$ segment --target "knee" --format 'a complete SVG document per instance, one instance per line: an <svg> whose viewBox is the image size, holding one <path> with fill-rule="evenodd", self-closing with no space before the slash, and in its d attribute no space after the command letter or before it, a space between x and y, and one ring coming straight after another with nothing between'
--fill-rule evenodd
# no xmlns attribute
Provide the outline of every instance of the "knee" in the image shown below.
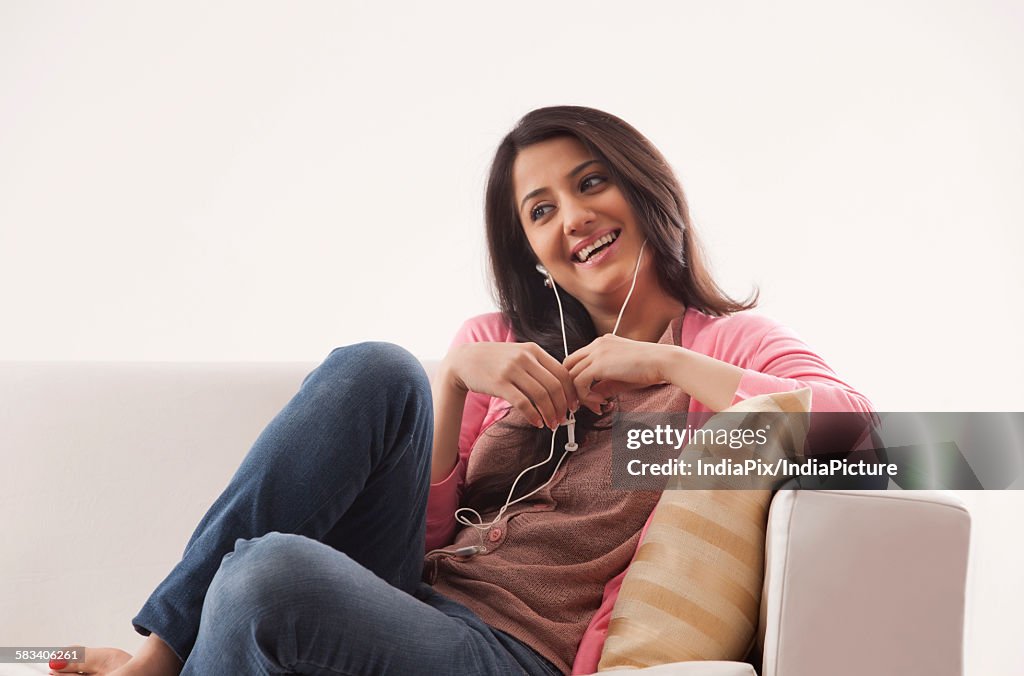
<svg viewBox="0 0 1024 676"><path fill-rule="evenodd" d="M201 613L199 643L214 651L216 660L235 655L241 663L258 654L275 664L294 664L296 645L306 637L315 635L325 614L333 613L346 618L355 616L348 600L359 596L358 565L348 556L314 540L302 536L275 532L249 540L238 539L234 551L225 556L208 589Z"/></svg>
<svg viewBox="0 0 1024 676"><path fill-rule="evenodd" d="M419 398L430 397L430 382L420 361L403 347L388 342L364 342L334 349L319 368L330 382L341 383L348 387L364 388L376 391L403 393Z"/></svg>
<svg viewBox="0 0 1024 676"><path fill-rule="evenodd" d="M218 624L233 623L239 626L250 626L278 616L300 601L303 594L316 594L319 587L315 584L307 584L303 576L316 569L314 548L322 545L302 536L274 532L251 540L238 540L234 551L225 556L209 587L202 612Z"/></svg>

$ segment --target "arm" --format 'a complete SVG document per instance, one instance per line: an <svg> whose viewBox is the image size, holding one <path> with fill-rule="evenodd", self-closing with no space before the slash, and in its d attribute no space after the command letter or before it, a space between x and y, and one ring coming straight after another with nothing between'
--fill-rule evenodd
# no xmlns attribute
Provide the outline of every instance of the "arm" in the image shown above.
<svg viewBox="0 0 1024 676"><path fill-rule="evenodd" d="M426 551L446 546L453 540L456 527L453 516L458 506L461 490L464 483L466 464L462 455L459 442L464 422L463 415L468 394L452 384L448 368L443 363L432 384L434 411L434 429L430 492L428 498L426 521Z"/></svg>
<svg viewBox="0 0 1024 676"><path fill-rule="evenodd" d="M816 353L793 332L784 326L776 326L764 335L739 383L733 403L758 395L793 390L808 386L812 391L812 410L818 412L845 412L868 413L874 410L870 400L838 377L821 356Z"/></svg>
<svg viewBox="0 0 1024 676"><path fill-rule="evenodd" d="M718 341L690 349L668 345L658 346L664 348L659 357L663 380L675 384L712 411L719 411L751 397L764 394L789 391L809 387L812 392L813 410L820 412L870 412L872 408L870 401L839 378L821 357L788 328L772 324L763 332L741 334L733 341Z"/></svg>
<svg viewBox="0 0 1024 676"><path fill-rule="evenodd" d="M656 358L659 364L658 369L662 380L678 387L713 411L720 411L729 407L736 397L737 390L744 375L744 370L732 364L675 345L657 345Z"/></svg>
<svg viewBox="0 0 1024 676"><path fill-rule="evenodd" d="M434 403L434 429L430 492L428 496L426 550L442 547L453 541L456 525L452 516L458 507L465 476L466 460L475 441L486 425L491 396L461 390L453 384L450 360L446 357L432 380L432 392ZM511 333L497 312L472 318L463 323L450 344L449 353L458 346L481 341L511 341Z"/></svg>
<svg viewBox="0 0 1024 676"><path fill-rule="evenodd" d="M459 459L459 443L467 392L455 385L451 375L451 370L447 362L443 362L436 375L432 386L434 413L434 428L431 479L432 485L439 483L451 475Z"/></svg>

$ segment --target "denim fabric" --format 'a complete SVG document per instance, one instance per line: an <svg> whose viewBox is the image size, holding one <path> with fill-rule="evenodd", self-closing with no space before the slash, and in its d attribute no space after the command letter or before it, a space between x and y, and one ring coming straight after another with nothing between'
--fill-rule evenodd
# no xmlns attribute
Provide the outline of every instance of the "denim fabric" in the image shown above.
<svg viewBox="0 0 1024 676"><path fill-rule="evenodd" d="M484 624L473 612L420 583L433 429L429 382L418 361L402 348L384 343L364 343L334 350L303 382L300 390L263 431L226 488L198 525L180 561L154 592L132 622L141 634L157 633L185 663L184 674L244 673L303 674L555 674L557 670L523 643Z"/></svg>

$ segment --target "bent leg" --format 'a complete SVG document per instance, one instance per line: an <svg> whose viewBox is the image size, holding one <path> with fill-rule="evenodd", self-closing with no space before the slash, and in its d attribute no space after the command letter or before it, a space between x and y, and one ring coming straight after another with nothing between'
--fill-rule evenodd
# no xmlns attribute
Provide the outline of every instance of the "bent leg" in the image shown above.
<svg viewBox="0 0 1024 676"><path fill-rule="evenodd" d="M334 350L304 381L299 391L262 432L226 488L201 521L187 545L181 561L153 593L133 622L140 634L157 633L183 661L192 650L207 589L224 556L230 552L238 539L253 539L271 532L294 533L341 548L354 560L396 588L412 592L418 584L421 571L432 440L432 411L429 383L418 361L402 348L384 343L364 343Z"/></svg>
<svg viewBox="0 0 1024 676"><path fill-rule="evenodd" d="M343 553L304 537L276 533L240 543L224 560L209 590L197 641L182 674L256 673L279 674L431 674L558 674L553 666L517 640L490 628L472 612L421 585L418 599L386 583Z"/></svg>

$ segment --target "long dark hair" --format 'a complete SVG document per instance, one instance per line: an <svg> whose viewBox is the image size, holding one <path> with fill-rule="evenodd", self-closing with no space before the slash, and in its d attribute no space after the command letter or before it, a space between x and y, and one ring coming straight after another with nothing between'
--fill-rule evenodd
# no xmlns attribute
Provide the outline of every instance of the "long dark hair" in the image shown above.
<svg viewBox="0 0 1024 676"><path fill-rule="evenodd" d="M513 185L513 165L521 149L557 137L574 137L608 168L611 179L623 194L647 240L661 288L685 305L713 316L723 316L755 307L758 293L741 302L728 296L713 279L691 221L684 193L669 164L653 144L628 123L609 113L587 107L558 106L537 109L525 115L499 144L491 167L485 195L485 218L491 273L497 303L518 342L535 342L561 362L564 357L560 324L554 294L543 285L544 278L534 269L538 261L527 240L516 208ZM598 335L586 307L560 287L569 352L591 343ZM514 476L486 475L467 485L466 502L481 511L502 505ZM550 451L550 431L537 430L535 443L523 451L523 468L544 458ZM521 481L517 496L529 491L549 477L564 441L558 440L555 459ZM577 437L584 440L588 431L599 427L599 417L583 407L577 414Z"/></svg>

